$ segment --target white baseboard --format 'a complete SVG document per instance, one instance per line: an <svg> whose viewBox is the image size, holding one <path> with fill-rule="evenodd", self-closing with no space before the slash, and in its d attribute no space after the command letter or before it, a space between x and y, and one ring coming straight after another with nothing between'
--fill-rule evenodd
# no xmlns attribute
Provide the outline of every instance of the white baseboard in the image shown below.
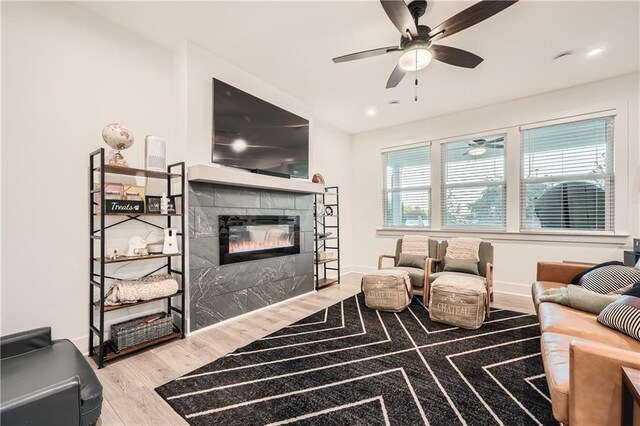
<svg viewBox="0 0 640 426"><path fill-rule="evenodd" d="M527 295L523 294L513 293L504 291L494 290L495 295L503 295L510 298L516 298L520 299L524 301L530 301L532 304L532 299L530 294Z"/></svg>
<svg viewBox="0 0 640 426"><path fill-rule="evenodd" d="M80 351L84 356L88 356L89 352L88 351L88 335L69 339Z"/></svg>
<svg viewBox="0 0 640 426"><path fill-rule="evenodd" d="M369 273L374 272L378 269L374 267L373 267L358 265L352 265L350 268L350 272L362 274L366 274Z"/></svg>
<svg viewBox="0 0 640 426"><path fill-rule="evenodd" d="M526 284L509 282L499 281L494 281L494 291L498 293L505 293L527 297L531 297L531 284Z"/></svg>
<svg viewBox="0 0 640 426"><path fill-rule="evenodd" d="M531 284L518 283L502 281L494 281L494 291L497 293L502 293L515 295L527 297L530 297L531 291ZM349 272L364 274L375 272L377 268L368 266L354 265L349 268Z"/></svg>
<svg viewBox="0 0 640 426"><path fill-rule="evenodd" d="M347 265L349 266L342 266L341 269L341 276L343 276L350 273L358 272L357 268L352 265Z"/></svg>

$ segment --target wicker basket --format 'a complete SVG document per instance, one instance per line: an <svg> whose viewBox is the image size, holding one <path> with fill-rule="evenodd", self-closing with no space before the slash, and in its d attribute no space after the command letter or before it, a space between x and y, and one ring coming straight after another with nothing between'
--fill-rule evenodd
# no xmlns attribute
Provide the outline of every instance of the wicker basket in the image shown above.
<svg viewBox="0 0 640 426"><path fill-rule="evenodd" d="M155 339L171 334L173 331L173 321L171 316L163 312L137 318L123 322L111 325L111 341L118 351Z"/></svg>

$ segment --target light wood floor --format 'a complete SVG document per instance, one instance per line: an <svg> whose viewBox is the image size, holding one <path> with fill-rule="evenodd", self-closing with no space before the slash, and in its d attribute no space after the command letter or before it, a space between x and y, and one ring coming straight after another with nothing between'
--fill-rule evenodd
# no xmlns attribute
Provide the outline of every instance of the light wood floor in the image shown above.
<svg viewBox="0 0 640 426"><path fill-rule="evenodd" d="M360 292L360 274L349 274L342 277L341 283L289 301L232 319L199 333L189 335L186 339L174 341L109 364L104 368L95 372L102 383L104 399L102 413L98 425L183 425L187 423L178 415L155 393L154 388L213 361L222 356L335 303ZM497 295L493 306L525 312L534 312L529 298ZM90 364L95 368L95 364L90 360Z"/></svg>

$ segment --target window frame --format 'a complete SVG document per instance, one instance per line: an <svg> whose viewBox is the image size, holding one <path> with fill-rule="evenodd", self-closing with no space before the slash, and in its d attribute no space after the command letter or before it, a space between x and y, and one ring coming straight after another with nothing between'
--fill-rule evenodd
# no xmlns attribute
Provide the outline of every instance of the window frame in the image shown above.
<svg viewBox="0 0 640 426"><path fill-rule="evenodd" d="M439 144L441 152L440 156L441 172L440 186L441 200L440 198L441 213L440 229L463 232L469 230L495 232L506 232L507 228L507 195L508 187L507 164L508 140L509 134L505 131L499 131L497 132L484 132L470 137L466 137L443 141ZM447 184L447 153L446 146L452 144L464 142L473 139L488 139L497 137L504 137L503 144L505 148L502 148L503 178L501 181L489 181L459 182ZM503 205L503 220L502 225L497 227L484 225L451 225L445 223L447 207L446 193L448 189L465 188L480 188L482 187L502 187Z"/></svg>
<svg viewBox="0 0 640 426"><path fill-rule="evenodd" d="M520 136L519 144L518 207L519 216L518 225L518 232L522 234L571 235L582 235L586 236L607 235L611 236L618 235L616 219L618 207L616 204L617 194L616 184L617 180L616 162L617 150L617 114L615 110L601 113L586 114L565 119L551 120L519 127L518 131ZM586 174L566 176L560 175L549 177L525 178L525 164L524 139L526 131L559 125L600 119L603 118L612 118L612 134L611 141L606 144L607 153L606 164L611 173ZM605 193L605 209L610 208L611 212L605 213L605 229L601 230L595 229L543 228L525 227L526 223L526 185L535 183L572 182L590 181L603 179L609 188ZM614 198L610 202L610 197Z"/></svg>
<svg viewBox="0 0 640 426"><path fill-rule="evenodd" d="M640 147L630 140L634 135L628 127L630 120L630 108L628 102L621 100L580 106L562 111L534 111L523 120L507 122L503 119L490 120L484 131L476 131L468 127L456 136L445 136L437 128L431 138L411 138L386 144L390 149L401 148L405 145L420 141L431 141L431 228L386 226L382 225L383 218L378 219L379 227L375 229L378 237L396 237L404 235L408 229L412 229L417 233L423 233L434 238L450 238L456 236L470 235L489 240L498 241L581 244L586 246L619 247L628 243L631 231L635 230L640 196L635 190L639 184L629 181L633 178L630 162L640 154ZM613 192L615 197L614 228L612 232L576 230L546 231L539 229L521 230L520 194L521 178L520 149L520 136L522 130L607 116L614 116L614 171L615 187ZM494 229L460 228L443 228L441 214L441 148L442 144L467 138L475 138L497 133L506 133L509 144L505 153L507 190L506 195L506 231L498 231Z"/></svg>
<svg viewBox="0 0 640 426"><path fill-rule="evenodd" d="M418 230L422 229L427 230L433 228L433 173L432 166L433 162L432 143L428 141L424 141L415 143L405 144L382 149L380 153L382 172L382 198L381 202L382 218L382 224L381 229L413 229ZM387 177L387 171L385 158L385 154L392 152L403 151L423 147L428 148L429 163L425 164L429 167L429 184L407 187L394 188L390 189L386 187ZM393 193L413 192L416 191L426 191L428 195L428 216L426 222L427 226L409 225L387 225L387 209L385 209L388 194Z"/></svg>

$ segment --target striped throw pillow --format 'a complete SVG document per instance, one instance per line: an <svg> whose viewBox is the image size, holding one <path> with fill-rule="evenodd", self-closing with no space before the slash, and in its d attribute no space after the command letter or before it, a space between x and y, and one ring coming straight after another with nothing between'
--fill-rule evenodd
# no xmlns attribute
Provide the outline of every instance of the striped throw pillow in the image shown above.
<svg viewBox="0 0 640 426"><path fill-rule="evenodd" d="M632 289L626 292L615 301L606 307L599 315L597 319L601 324L619 331L635 339L640 341L640 282L637 282Z"/></svg>
<svg viewBox="0 0 640 426"><path fill-rule="evenodd" d="M571 284L578 285L580 285L580 282L583 276L597 269L608 266L615 265L620 265L624 266L624 263L619 261L610 261L598 264L597 264L590 268L582 272L577 275L572 279Z"/></svg>
<svg viewBox="0 0 640 426"><path fill-rule="evenodd" d="M580 281L580 285L584 288L602 294L608 294L627 286L632 285L640 280L640 270L630 267L615 265L599 268L588 273L583 276Z"/></svg>

